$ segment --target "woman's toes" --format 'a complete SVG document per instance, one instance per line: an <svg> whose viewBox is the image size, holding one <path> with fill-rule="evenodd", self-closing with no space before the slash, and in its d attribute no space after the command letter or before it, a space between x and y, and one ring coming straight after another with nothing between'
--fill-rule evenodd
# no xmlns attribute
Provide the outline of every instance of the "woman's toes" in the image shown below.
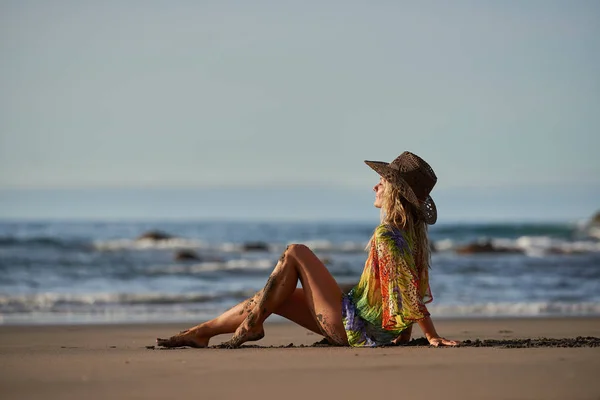
<svg viewBox="0 0 600 400"><path fill-rule="evenodd" d="M157 338L156 342L158 346L171 348L176 347L184 347L203 348L208 347L208 343L209 339L189 334L185 335L175 335L168 339Z"/></svg>
<svg viewBox="0 0 600 400"><path fill-rule="evenodd" d="M167 347L172 347L172 338L168 339L160 338L156 338L156 343L158 346Z"/></svg>

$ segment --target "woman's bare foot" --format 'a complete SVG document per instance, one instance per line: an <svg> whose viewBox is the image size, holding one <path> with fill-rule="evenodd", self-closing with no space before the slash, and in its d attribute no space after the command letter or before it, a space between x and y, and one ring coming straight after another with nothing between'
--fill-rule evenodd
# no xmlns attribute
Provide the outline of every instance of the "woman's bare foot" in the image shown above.
<svg viewBox="0 0 600 400"><path fill-rule="evenodd" d="M258 341L264 337L264 330L263 325L257 323L257 316L251 312L250 312L248 316L237 329L232 337L229 341L221 343L218 347L227 348L239 348L244 343L250 341Z"/></svg>
<svg viewBox="0 0 600 400"><path fill-rule="evenodd" d="M392 340L392 344L393 343L397 345L400 345L409 343L411 339L412 330L412 326L410 326L403 331L401 333L396 339Z"/></svg>
<svg viewBox="0 0 600 400"><path fill-rule="evenodd" d="M184 347L203 348L208 347L209 340L210 339L200 335L200 329L196 327L181 332L178 334L173 336L168 339L157 338L156 341L158 346L170 348L179 347Z"/></svg>

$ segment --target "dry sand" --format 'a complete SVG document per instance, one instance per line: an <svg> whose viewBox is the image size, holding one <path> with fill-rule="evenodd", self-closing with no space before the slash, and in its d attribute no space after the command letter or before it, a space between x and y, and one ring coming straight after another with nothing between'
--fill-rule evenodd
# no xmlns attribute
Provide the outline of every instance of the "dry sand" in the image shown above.
<svg viewBox="0 0 600 400"><path fill-rule="evenodd" d="M149 350L145 346L154 344L154 337L166 337L189 326L185 324L165 325L37 326L0 326L0 399L112 399L147 398L242 399L357 399L370 398L512 399L600 399L600 347L566 348L513 348L475 347L451 348L404 347L367 349L323 347L313 348L270 348ZM600 337L600 318L563 318L559 319L499 319L435 320L438 331L447 337L455 339L574 338L578 336ZM266 325L266 336L259 345L310 345L322 338L292 324L273 323ZM228 336L213 338L211 345L226 340ZM418 338L422 333L415 327L414 334Z"/></svg>

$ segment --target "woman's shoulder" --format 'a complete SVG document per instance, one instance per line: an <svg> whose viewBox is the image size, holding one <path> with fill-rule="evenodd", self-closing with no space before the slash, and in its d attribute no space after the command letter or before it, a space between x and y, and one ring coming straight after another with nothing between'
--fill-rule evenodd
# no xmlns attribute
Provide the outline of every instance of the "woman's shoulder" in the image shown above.
<svg viewBox="0 0 600 400"><path fill-rule="evenodd" d="M377 236L394 235L402 235L406 234L404 230L391 225L390 224L382 223L375 229L375 233Z"/></svg>
<svg viewBox="0 0 600 400"><path fill-rule="evenodd" d="M399 248L405 248L409 247L409 242L406 231L390 225L388 224L381 224L376 228L374 237L379 241L390 245Z"/></svg>

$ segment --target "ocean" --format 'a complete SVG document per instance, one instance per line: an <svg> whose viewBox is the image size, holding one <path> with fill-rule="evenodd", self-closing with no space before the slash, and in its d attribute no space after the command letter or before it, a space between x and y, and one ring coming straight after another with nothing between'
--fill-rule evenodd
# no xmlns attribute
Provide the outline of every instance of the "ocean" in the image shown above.
<svg viewBox="0 0 600 400"><path fill-rule="evenodd" d="M5 220L0 223L0 324L99 324L133 322L199 322L213 317L262 288L281 253L289 243L305 243L322 259L338 282L347 286L357 282L366 260L365 246L376 224L363 222L243 222L221 221L35 221ZM543 224L539 223L440 223L429 228L433 248L430 278L434 300L428 307L434 318L454 317L600 316L600 240L587 235L581 225L568 223Z"/></svg>

